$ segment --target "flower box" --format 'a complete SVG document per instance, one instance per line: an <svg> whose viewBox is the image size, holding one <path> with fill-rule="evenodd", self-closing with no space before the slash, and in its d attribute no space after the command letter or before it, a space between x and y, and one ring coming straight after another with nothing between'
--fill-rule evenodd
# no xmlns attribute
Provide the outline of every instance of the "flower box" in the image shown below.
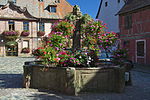
<svg viewBox="0 0 150 100"><path fill-rule="evenodd" d="M38 31L37 34L37 36L44 36L45 34L46 33L42 31Z"/></svg>
<svg viewBox="0 0 150 100"><path fill-rule="evenodd" d="M2 33L4 37L7 41L11 41L16 40L19 34L19 32L17 31L5 31Z"/></svg>
<svg viewBox="0 0 150 100"><path fill-rule="evenodd" d="M22 53L29 53L30 51L30 49L28 48L23 48L21 52Z"/></svg>
<svg viewBox="0 0 150 100"><path fill-rule="evenodd" d="M29 34L29 31L23 31L21 34L21 36L29 36L30 32Z"/></svg>
<svg viewBox="0 0 150 100"><path fill-rule="evenodd" d="M17 31L4 31L2 34L5 36L18 36L19 34L19 32Z"/></svg>

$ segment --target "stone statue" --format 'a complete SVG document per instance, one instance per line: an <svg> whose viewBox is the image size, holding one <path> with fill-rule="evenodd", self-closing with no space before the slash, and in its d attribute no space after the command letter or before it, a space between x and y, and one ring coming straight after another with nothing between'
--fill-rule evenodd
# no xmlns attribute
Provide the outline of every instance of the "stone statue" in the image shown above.
<svg viewBox="0 0 150 100"><path fill-rule="evenodd" d="M92 20L92 19L88 14L82 15L82 11L81 13L80 9L78 5L75 5L73 8L73 12L72 12L64 18L66 19L70 22L74 24L76 28L75 29L73 36L73 44L72 48L75 50L82 48L81 47L81 40L80 42L81 38L81 25L86 23L88 21L90 20L88 19Z"/></svg>

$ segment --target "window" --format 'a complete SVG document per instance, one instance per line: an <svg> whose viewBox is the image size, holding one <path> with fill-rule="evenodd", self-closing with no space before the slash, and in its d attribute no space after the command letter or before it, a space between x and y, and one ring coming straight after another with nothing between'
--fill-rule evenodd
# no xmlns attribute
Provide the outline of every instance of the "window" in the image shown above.
<svg viewBox="0 0 150 100"><path fill-rule="evenodd" d="M54 13L56 13L56 6L49 6L49 7L48 11Z"/></svg>
<svg viewBox="0 0 150 100"><path fill-rule="evenodd" d="M29 40L23 40L23 47L21 48L29 48Z"/></svg>
<svg viewBox="0 0 150 100"><path fill-rule="evenodd" d="M39 2L43 2L43 0L39 0Z"/></svg>
<svg viewBox="0 0 150 100"><path fill-rule="evenodd" d="M137 41L137 56L142 56L143 58L144 54L144 41Z"/></svg>
<svg viewBox="0 0 150 100"><path fill-rule="evenodd" d="M60 0L55 0L55 3L60 3Z"/></svg>
<svg viewBox="0 0 150 100"><path fill-rule="evenodd" d="M105 2L105 7L109 6L108 5L108 2Z"/></svg>
<svg viewBox="0 0 150 100"><path fill-rule="evenodd" d="M9 29L9 31L15 30L15 25L14 21L8 21Z"/></svg>
<svg viewBox="0 0 150 100"><path fill-rule="evenodd" d="M23 22L23 29L24 31L28 31L29 29L29 22Z"/></svg>
<svg viewBox="0 0 150 100"><path fill-rule="evenodd" d="M127 15L124 17L125 25L125 29L129 29L132 28L132 16L131 15Z"/></svg>
<svg viewBox="0 0 150 100"><path fill-rule="evenodd" d="M43 31L44 33L45 29L45 26L43 22L40 22L39 25L39 31Z"/></svg>

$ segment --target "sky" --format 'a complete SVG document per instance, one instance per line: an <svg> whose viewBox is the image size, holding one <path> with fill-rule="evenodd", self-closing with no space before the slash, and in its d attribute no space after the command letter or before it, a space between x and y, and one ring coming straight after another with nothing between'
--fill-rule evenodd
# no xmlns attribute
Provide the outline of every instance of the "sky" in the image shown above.
<svg viewBox="0 0 150 100"><path fill-rule="evenodd" d="M93 18L95 19L97 14L100 3L100 0L66 0L72 5L78 5L80 8L82 13L84 14L88 14Z"/></svg>

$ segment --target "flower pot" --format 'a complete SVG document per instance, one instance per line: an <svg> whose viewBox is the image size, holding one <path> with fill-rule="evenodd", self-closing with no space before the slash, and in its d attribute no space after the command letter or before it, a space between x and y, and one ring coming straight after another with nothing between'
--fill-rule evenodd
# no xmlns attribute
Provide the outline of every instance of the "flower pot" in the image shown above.
<svg viewBox="0 0 150 100"><path fill-rule="evenodd" d="M46 33L42 31L38 31L37 34L37 36L44 36L45 34Z"/></svg>
<svg viewBox="0 0 150 100"><path fill-rule="evenodd" d="M30 49L28 48L23 48L21 52L22 53L29 53L30 51Z"/></svg>
<svg viewBox="0 0 150 100"><path fill-rule="evenodd" d="M29 34L29 31L23 31L21 34L21 36L29 36L30 32Z"/></svg>

